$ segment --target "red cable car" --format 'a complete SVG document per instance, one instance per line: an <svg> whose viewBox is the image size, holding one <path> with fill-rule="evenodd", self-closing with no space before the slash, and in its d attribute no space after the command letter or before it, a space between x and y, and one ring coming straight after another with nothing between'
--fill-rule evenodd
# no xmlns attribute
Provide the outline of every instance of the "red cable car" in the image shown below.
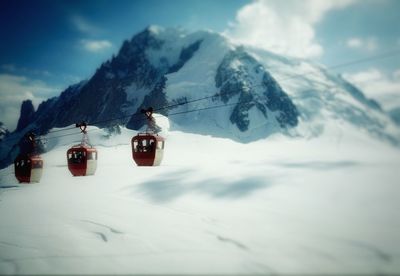
<svg viewBox="0 0 400 276"><path fill-rule="evenodd" d="M42 176L43 166L43 161L39 155L32 155L34 156L26 155L20 155L15 159L14 163L15 175L17 179L21 183L31 183L35 182L39 183Z"/></svg>
<svg viewBox="0 0 400 276"><path fill-rule="evenodd" d="M138 166L159 166L163 158L163 155L165 139L163 137L149 133L140 133L133 137L131 141L132 149L132 156L134 160Z"/></svg>
<svg viewBox="0 0 400 276"><path fill-rule="evenodd" d="M149 132L149 129L154 132L157 132L161 130L156 124L154 119L152 115L153 110L151 107L147 110L141 110L146 115L147 119L147 128L146 133L139 133L131 139L132 152L132 156L134 160L138 166L159 166L163 158L164 152L165 139L161 136L155 133Z"/></svg>
<svg viewBox="0 0 400 276"><path fill-rule="evenodd" d="M30 144L30 153L20 153L14 161L14 167L15 175L19 183L32 183L34 182L39 183L42 176L43 168L43 160L39 155L35 153L35 137L33 133L29 133L26 137L27 137Z"/></svg>
<svg viewBox="0 0 400 276"><path fill-rule="evenodd" d="M86 130L87 124L83 122L83 123L75 125L80 128L83 134L83 138L81 144L75 145L68 150L67 153L68 168L70 172L71 172L73 176L83 176L94 175L97 168L97 161L98 155L96 149L90 145Z"/></svg>

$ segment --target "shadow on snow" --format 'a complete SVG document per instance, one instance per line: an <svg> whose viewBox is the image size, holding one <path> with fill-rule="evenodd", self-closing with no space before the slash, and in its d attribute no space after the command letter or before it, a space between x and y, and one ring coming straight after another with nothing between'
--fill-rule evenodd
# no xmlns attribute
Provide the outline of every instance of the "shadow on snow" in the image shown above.
<svg viewBox="0 0 400 276"><path fill-rule="evenodd" d="M161 179L148 181L141 184L136 190L145 194L153 200L159 202L167 202L175 199L188 193L195 192L201 193L216 198L238 199L249 195L255 191L258 190L269 187L272 183L264 177L246 177L236 180L230 180L215 178L208 178L197 181L192 181L190 178L192 171L183 171L163 175L160 176Z"/></svg>

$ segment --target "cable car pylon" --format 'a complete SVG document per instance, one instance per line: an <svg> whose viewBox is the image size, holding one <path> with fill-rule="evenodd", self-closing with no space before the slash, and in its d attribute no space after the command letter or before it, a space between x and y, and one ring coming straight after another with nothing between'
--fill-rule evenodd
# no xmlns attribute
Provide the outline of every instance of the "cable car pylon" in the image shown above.
<svg viewBox="0 0 400 276"><path fill-rule="evenodd" d="M43 161L39 154L36 151L36 147L35 136L33 132L25 134L25 139L23 142L25 147L21 148L21 151L14 161L14 166L15 176L20 183L39 183L42 176L43 168Z"/></svg>
<svg viewBox="0 0 400 276"><path fill-rule="evenodd" d="M79 127L83 136L80 144L72 146L67 152L68 169L73 176L83 176L94 175L96 171L97 167L97 163L98 155L97 151L90 143L89 138L87 134L86 128L88 127L86 122L76 123L76 127Z"/></svg>
<svg viewBox="0 0 400 276"><path fill-rule="evenodd" d="M142 108L141 112L147 117L147 125L145 133L139 133L131 139L132 153L133 159L138 166L159 166L163 158L164 153L165 139L161 136L157 134L161 131L161 128L157 125L153 116L153 108L151 107L146 110Z"/></svg>

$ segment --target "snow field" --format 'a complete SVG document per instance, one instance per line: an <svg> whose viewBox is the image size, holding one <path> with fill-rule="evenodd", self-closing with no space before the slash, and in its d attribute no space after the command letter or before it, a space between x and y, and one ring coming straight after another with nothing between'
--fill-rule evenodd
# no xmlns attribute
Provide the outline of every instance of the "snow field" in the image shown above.
<svg viewBox="0 0 400 276"><path fill-rule="evenodd" d="M55 148L42 156L45 161L45 169L40 184L18 185L12 176L4 176L12 167L1 171L0 208L0 273L72 273L238 273L395 273L400 271L400 220L397 213L399 206L399 150L372 139L347 125L333 126L327 125L324 136L317 139L289 138L279 134L248 144L242 144L226 139L174 131L165 134L167 141L164 159L160 167L137 167L131 158L130 139L136 132L123 129L121 135L115 135L106 140L102 131L93 131L90 135L99 153L97 174L89 177L72 177L67 169L65 152L72 144L67 141L72 137L64 137L53 144Z"/></svg>

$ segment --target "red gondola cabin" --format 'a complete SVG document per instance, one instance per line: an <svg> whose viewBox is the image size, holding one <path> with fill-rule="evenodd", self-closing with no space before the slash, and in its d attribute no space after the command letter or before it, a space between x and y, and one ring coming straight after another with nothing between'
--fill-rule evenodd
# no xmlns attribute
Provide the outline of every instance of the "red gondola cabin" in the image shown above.
<svg viewBox="0 0 400 276"><path fill-rule="evenodd" d="M140 133L133 137L131 141L132 149L132 156L134 160L138 166L159 166L163 158L163 155L165 139L161 136L148 133Z"/></svg>
<svg viewBox="0 0 400 276"><path fill-rule="evenodd" d="M20 183L27 183L40 182L42 174L43 168L43 161L39 155L20 155L15 159L14 163L15 175L17 179Z"/></svg>
<svg viewBox="0 0 400 276"><path fill-rule="evenodd" d="M79 145L71 147L67 152L68 167L73 176L81 176L94 175L97 168L97 150L91 147L82 145Z"/></svg>

